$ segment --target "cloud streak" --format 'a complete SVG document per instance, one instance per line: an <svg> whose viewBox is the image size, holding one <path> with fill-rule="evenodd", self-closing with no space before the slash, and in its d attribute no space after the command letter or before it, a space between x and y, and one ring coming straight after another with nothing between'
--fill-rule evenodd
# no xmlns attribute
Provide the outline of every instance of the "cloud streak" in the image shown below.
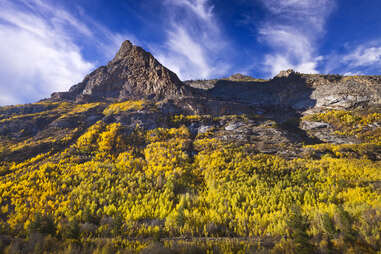
<svg viewBox="0 0 381 254"><path fill-rule="evenodd" d="M269 46L272 52L265 56L265 70L273 75L284 69L292 68L298 71L308 73L314 73L318 72L317 68L319 63L323 58L318 55L318 46L317 41L324 33L324 27L327 18L332 11L335 5L334 0L261 0L261 1L270 14L266 19L259 27L259 41Z"/></svg>
<svg viewBox="0 0 381 254"><path fill-rule="evenodd" d="M153 47L153 51L159 60L161 62L179 75L181 79L209 78L218 76L226 73L231 67L228 61L221 61L221 58L227 58L229 51L228 41L222 34L218 24L217 19L213 11L213 6L206 0L168 0L163 3L170 14L172 14L169 19L168 28L166 32L166 41L164 47ZM181 17L173 15L177 13L184 13Z"/></svg>
<svg viewBox="0 0 381 254"><path fill-rule="evenodd" d="M333 53L326 57L327 61L326 60L325 72L328 73L333 73L333 72L345 75L371 74L378 73L381 67L381 41L378 40L373 41L355 45L346 45L346 50L341 53Z"/></svg>
<svg viewBox="0 0 381 254"><path fill-rule="evenodd" d="M378 69L381 65L381 43L373 43L369 44L363 45L358 45L353 51L353 52L343 56L342 61L347 64L351 67L353 68L360 67L365 67L377 65Z"/></svg>
<svg viewBox="0 0 381 254"><path fill-rule="evenodd" d="M81 49L80 41L91 40L94 44L100 59L110 59L122 41L124 36L113 33L100 24L85 16L81 20L65 10L46 1L36 0L16 0L12 1L4 0L0 2L0 63L2 67L0 71L0 79L2 83L0 87L0 105L32 102L48 96L53 92L66 90L74 84L82 80L85 75L98 64L84 58Z"/></svg>

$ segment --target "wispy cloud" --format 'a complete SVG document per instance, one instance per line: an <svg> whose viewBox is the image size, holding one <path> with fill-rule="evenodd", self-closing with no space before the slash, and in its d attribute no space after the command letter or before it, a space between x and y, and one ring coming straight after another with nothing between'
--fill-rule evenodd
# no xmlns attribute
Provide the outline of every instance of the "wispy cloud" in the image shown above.
<svg viewBox="0 0 381 254"><path fill-rule="evenodd" d="M209 25L214 25L214 21L213 6L208 4L207 0L167 0L167 4L177 5L178 6L182 7L186 7L204 21L209 23Z"/></svg>
<svg viewBox="0 0 381 254"><path fill-rule="evenodd" d="M343 62L348 64L349 66L353 68L360 67L365 67L377 65L378 69L381 65L381 43L379 42L375 42L371 43L368 43L364 45L360 45L355 48L353 52L346 55L344 55L342 60Z"/></svg>
<svg viewBox="0 0 381 254"><path fill-rule="evenodd" d="M380 72L381 64L381 40L372 41L360 44L352 45L347 44L345 52L339 53L333 53L325 58L329 59L326 61L325 71L326 73L330 73L334 72L346 75L365 74L372 74Z"/></svg>
<svg viewBox="0 0 381 254"><path fill-rule="evenodd" d="M208 78L225 74L231 67L227 60L224 64L222 59L228 56L229 52L227 39L223 36L219 27L217 19L213 11L213 6L206 0L168 0L163 3L170 14L168 28L166 32L167 40L164 47L153 47L154 53L162 63L179 75L181 79ZM179 13L184 13L180 17L175 15Z"/></svg>
<svg viewBox="0 0 381 254"><path fill-rule="evenodd" d="M335 4L333 0L260 0L268 10L270 14L266 20L259 26L259 40L267 45L271 48L271 52L265 56L265 71L269 72L273 75L284 69L292 68L298 71L308 73L316 73L319 62L323 59L318 53L318 40L324 33L324 27L327 18L332 11Z"/></svg>
<svg viewBox="0 0 381 254"><path fill-rule="evenodd" d="M0 4L0 66L0 79L2 83L0 87L0 105L30 102L49 96L52 92L66 90L72 85L82 80L85 74L95 67L95 63L84 58L81 51L80 40L92 40L98 50L101 59L111 58L111 52L115 53L124 36L112 32L89 18L85 17L81 20L59 6L40 0L30 0L26 1L20 0L2 0Z"/></svg>

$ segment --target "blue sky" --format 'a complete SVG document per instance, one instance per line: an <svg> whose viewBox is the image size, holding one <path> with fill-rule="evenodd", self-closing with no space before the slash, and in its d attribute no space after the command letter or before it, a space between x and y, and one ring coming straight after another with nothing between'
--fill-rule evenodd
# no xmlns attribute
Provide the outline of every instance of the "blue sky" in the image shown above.
<svg viewBox="0 0 381 254"><path fill-rule="evenodd" d="M176 0L0 0L0 105L28 103L47 97L53 92L66 90L83 79L86 74L100 65L105 65L114 56L122 41L127 39L151 52L159 61L179 75L182 80L190 79L224 77L238 72L262 78L272 77L281 70L292 68L303 73L380 74L381 60L381 22L379 15L381 8L381 1L373 0Z"/></svg>

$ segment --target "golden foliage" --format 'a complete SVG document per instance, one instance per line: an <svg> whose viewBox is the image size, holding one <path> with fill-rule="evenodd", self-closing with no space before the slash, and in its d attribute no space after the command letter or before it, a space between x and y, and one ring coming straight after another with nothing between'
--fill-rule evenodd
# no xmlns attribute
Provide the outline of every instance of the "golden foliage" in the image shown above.
<svg viewBox="0 0 381 254"><path fill-rule="evenodd" d="M61 119L78 114L85 112L86 112L103 104L98 102L97 103L93 103L81 104L76 105L73 107L71 109L68 113L61 115Z"/></svg>
<svg viewBox="0 0 381 254"><path fill-rule="evenodd" d="M319 159L298 159L288 160L273 155L255 154L249 145L239 146L227 145L207 135L201 135L192 140L192 136L186 126L170 129L160 128L147 131L138 130L127 134L119 123L106 124L100 121L92 126L78 138L71 148L61 152L42 154L24 162L1 165L0 192L0 226L15 235L24 236L35 222L36 213L52 217L55 224L57 235L64 236L69 223L78 222L81 226L81 239L100 237L133 237L177 236L181 235L215 237L278 237L288 235L292 238L279 243L276 248L282 250L299 246L307 239L319 239L314 243L316 248L341 248L355 236L362 241L359 245L379 251L381 244L381 228L380 161L372 161L365 157L353 158L338 147L329 147L337 156L324 156ZM363 121L342 116L345 122L359 122ZM295 207L297 207L297 218L307 222L295 224Z"/></svg>
<svg viewBox="0 0 381 254"><path fill-rule="evenodd" d="M372 125L381 123L381 113L375 112L368 112L364 113L360 112L339 110L332 110L327 112L309 115L303 118L306 120L321 121L331 124L336 130L336 134L340 135L349 136L355 136L367 142L374 143L381 143L381 128L371 128Z"/></svg>
<svg viewBox="0 0 381 254"><path fill-rule="evenodd" d="M138 100L134 101L127 101L119 103L115 103L108 106L103 112L106 115L117 114L124 111L137 110L142 110L147 104L148 103L144 100Z"/></svg>

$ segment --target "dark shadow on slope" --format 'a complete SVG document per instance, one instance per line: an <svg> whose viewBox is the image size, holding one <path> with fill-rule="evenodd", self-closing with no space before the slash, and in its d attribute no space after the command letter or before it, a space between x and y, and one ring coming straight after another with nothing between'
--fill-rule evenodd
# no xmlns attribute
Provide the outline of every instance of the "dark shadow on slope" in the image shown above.
<svg viewBox="0 0 381 254"><path fill-rule="evenodd" d="M199 91L205 99L198 99L198 102L193 104L193 108L197 108L198 113L216 115L233 115L237 114L260 115L266 120L272 120L277 123L277 127L285 131L287 138L295 142L303 142L307 144L323 143L319 139L310 137L307 132L300 128L301 116L302 112L316 105L316 100L312 99L311 96L314 89L307 81L305 77L297 73L293 72L286 77L279 77L269 80L238 81L234 80L219 80L214 83L213 87L208 90Z"/></svg>

